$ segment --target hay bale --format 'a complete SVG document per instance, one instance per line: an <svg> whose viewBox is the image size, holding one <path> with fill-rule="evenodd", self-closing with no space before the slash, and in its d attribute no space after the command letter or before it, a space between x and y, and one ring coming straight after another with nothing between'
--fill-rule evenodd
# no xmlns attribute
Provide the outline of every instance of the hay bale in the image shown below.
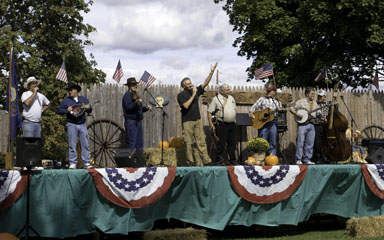
<svg viewBox="0 0 384 240"><path fill-rule="evenodd" d="M188 240L206 240L207 238L206 231L203 229L184 228L186 229L175 229L157 230L146 232L144 234L143 239L146 240L181 240L179 239Z"/></svg>
<svg viewBox="0 0 384 240"><path fill-rule="evenodd" d="M384 215L381 215L381 216L357 218L352 218L347 221L347 231L348 229L350 235L354 237L361 238L382 237L384 237Z"/></svg>
<svg viewBox="0 0 384 240"><path fill-rule="evenodd" d="M187 163L186 156L186 152L185 148L175 149L177 148L164 148L163 154L164 164L166 166L187 166L186 161ZM149 166L159 166L161 161L161 148L146 148L148 149L144 149L144 154L147 160L146 164Z"/></svg>

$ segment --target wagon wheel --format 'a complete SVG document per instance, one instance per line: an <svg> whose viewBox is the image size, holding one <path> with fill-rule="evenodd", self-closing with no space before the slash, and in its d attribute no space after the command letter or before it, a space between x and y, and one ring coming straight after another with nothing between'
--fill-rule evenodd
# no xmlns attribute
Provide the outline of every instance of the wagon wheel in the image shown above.
<svg viewBox="0 0 384 240"><path fill-rule="evenodd" d="M384 128L383 128L379 126L372 125L365 128L361 131L361 136L360 134L359 139L360 141L364 139L383 139L384 137Z"/></svg>
<svg viewBox="0 0 384 240"><path fill-rule="evenodd" d="M116 165L114 160L114 156L117 150L121 145L124 141L125 137L125 132L123 128L119 124L112 120L108 119L97 119L90 123L87 127L89 135L90 144L90 151L94 161L94 165L97 167L115 167Z"/></svg>

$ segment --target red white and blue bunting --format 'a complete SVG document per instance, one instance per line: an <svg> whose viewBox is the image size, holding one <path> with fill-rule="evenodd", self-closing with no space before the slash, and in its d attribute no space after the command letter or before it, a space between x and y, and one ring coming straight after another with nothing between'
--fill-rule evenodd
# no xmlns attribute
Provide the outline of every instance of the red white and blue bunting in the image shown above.
<svg viewBox="0 0 384 240"><path fill-rule="evenodd" d="M363 174L366 182L369 187L374 194L383 199L384 199L384 164L363 164L361 165Z"/></svg>
<svg viewBox="0 0 384 240"><path fill-rule="evenodd" d="M9 207L22 195L25 190L27 186L27 179L28 181L27 175L21 175L20 171L14 170L0 170L0 211Z"/></svg>
<svg viewBox="0 0 384 240"><path fill-rule="evenodd" d="M229 166L227 167L232 185L237 193L243 198L250 202L259 204L274 203L288 198L300 184L304 178L308 167L304 165L300 166L294 165L281 165L279 166Z"/></svg>
<svg viewBox="0 0 384 240"><path fill-rule="evenodd" d="M95 185L99 192L109 201L117 205L128 208L141 208L149 205L159 200L170 187L176 175L176 167L149 167L145 168L116 168L94 169L88 169L94 179Z"/></svg>

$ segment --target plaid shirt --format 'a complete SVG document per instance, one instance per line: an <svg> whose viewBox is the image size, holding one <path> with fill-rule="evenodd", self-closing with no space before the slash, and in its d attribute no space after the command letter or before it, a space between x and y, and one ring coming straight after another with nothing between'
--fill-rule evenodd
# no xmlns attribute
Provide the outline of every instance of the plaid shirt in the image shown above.
<svg viewBox="0 0 384 240"><path fill-rule="evenodd" d="M250 110L250 112L258 111L266 109L269 109L273 111L277 109L277 108L281 108L282 106L279 100L276 99L276 98L264 96L264 97L259 98L252 106Z"/></svg>
<svg viewBox="0 0 384 240"><path fill-rule="evenodd" d="M325 122L325 121L320 118L326 118L328 116L329 108L330 107L328 107L326 102L321 102L319 103L318 101L318 107L322 107L324 108L320 109L317 111L316 112L317 117L315 121L313 122L316 124L321 124Z"/></svg>

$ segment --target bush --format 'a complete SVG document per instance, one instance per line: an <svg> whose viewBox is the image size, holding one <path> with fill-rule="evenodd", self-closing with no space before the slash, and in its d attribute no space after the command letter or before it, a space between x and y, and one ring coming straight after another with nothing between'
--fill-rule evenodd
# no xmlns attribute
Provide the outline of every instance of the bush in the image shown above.
<svg viewBox="0 0 384 240"><path fill-rule="evenodd" d="M255 137L251 139L246 143L246 149L251 152L256 153L267 152L269 148L269 143L265 139L257 137Z"/></svg>

